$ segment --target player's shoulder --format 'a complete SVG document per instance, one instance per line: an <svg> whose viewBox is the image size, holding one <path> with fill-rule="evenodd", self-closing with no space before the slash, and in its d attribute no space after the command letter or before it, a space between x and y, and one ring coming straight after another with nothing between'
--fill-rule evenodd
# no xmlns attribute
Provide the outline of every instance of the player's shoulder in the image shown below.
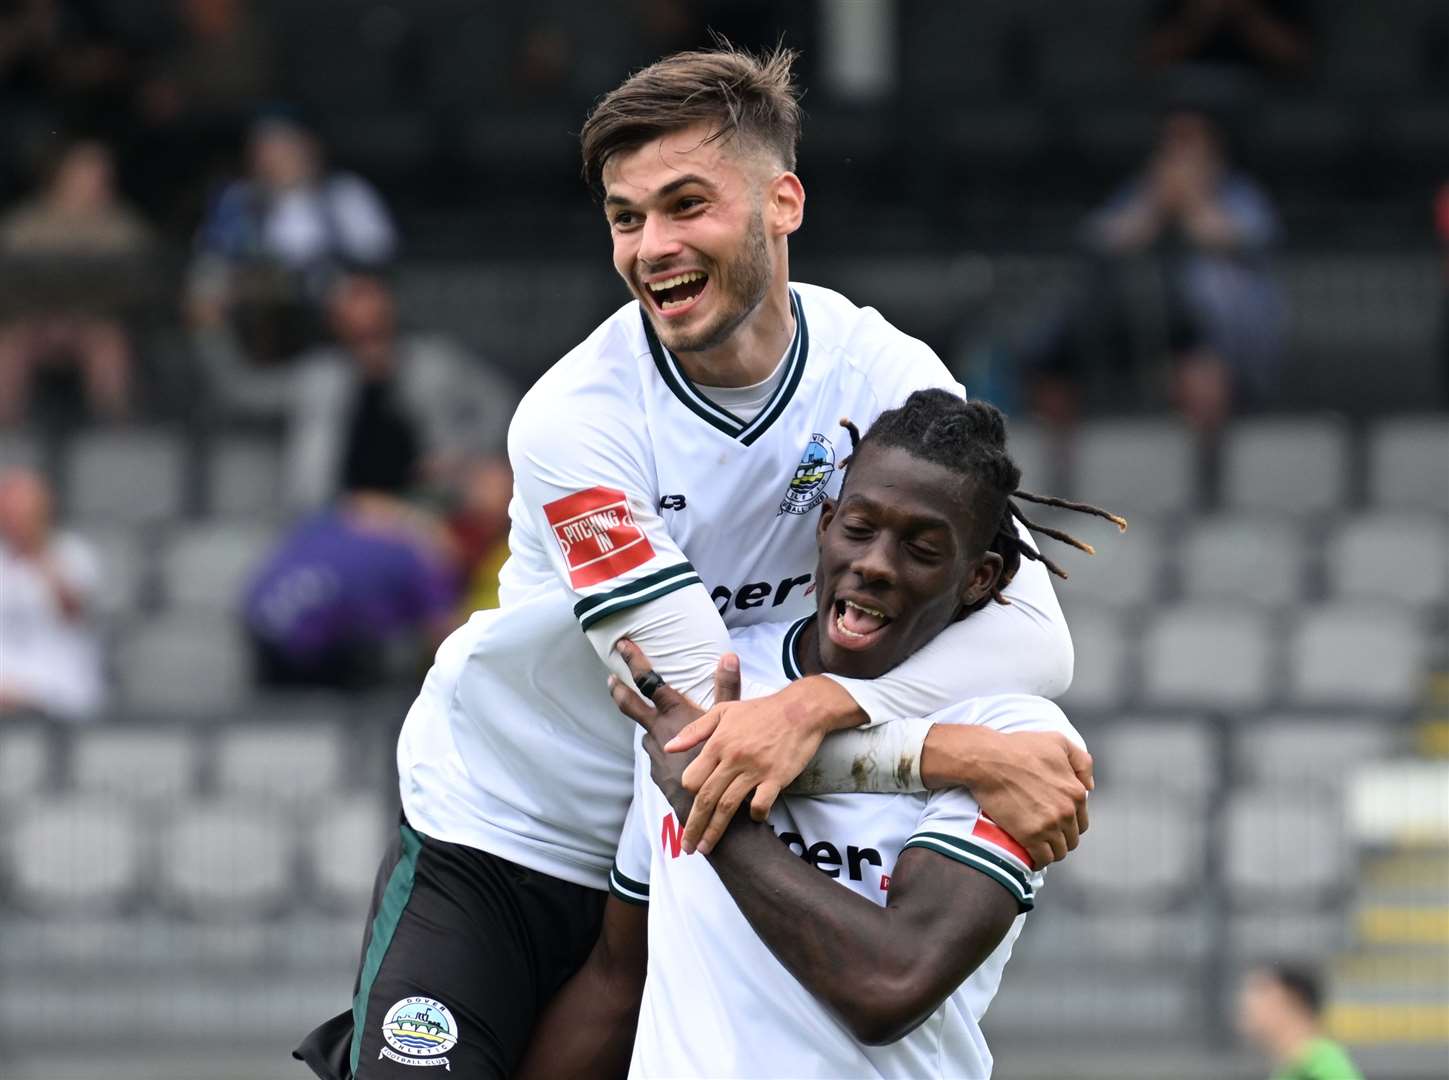
<svg viewBox="0 0 1449 1080"><path fill-rule="evenodd" d="M1003 732L1037 731L1042 732L1058 732L1079 745L1085 745L1080 735L1062 709L1050 699L1022 692L976 697L949 707L934 715L937 722L984 726Z"/></svg>
<svg viewBox="0 0 1449 1080"><path fill-rule="evenodd" d="M786 660L786 649L792 647L800 625L804 620L760 622L730 630L730 648L739 656L742 680L759 688L779 689L794 677L795 666L792 659Z"/></svg>
<svg viewBox="0 0 1449 1080"><path fill-rule="evenodd" d="M639 364L649 354L636 301L630 301L601 323L593 332L544 372L521 399L510 428L510 443L517 437L529 439L537 437L553 440L567 435L584 421L590 429L609 423L631 427L637 426L643 389Z"/></svg>
<svg viewBox="0 0 1449 1080"><path fill-rule="evenodd" d="M939 385L960 392L959 385L930 346L895 326L873 307L857 305L838 291L805 283L791 283L801 300L811 336L811 349L827 352L880 388L883 396L882 408L894 406L914 389Z"/></svg>

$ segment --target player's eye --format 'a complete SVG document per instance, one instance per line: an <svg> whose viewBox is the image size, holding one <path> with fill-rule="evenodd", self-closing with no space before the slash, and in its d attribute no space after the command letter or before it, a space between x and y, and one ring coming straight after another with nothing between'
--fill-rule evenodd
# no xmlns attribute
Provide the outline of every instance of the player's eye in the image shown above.
<svg viewBox="0 0 1449 1080"><path fill-rule="evenodd" d="M918 560L926 562L935 562L941 558L941 551L933 545L916 542L911 542L906 545L908 552Z"/></svg>
<svg viewBox="0 0 1449 1080"><path fill-rule="evenodd" d="M688 212L704 205L704 201L701 197L689 196L680 200L676 205L677 212Z"/></svg>
<svg viewBox="0 0 1449 1080"><path fill-rule="evenodd" d="M636 215L629 211L619 211L612 217L611 222L614 227L619 228L626 228L636 224Z"/></svg>
<svg viewBox="0 0 1449 1080"><path fill-rule="evenodd" d="M846 521L842 525L842 532L850 540L869 540L873 534L873 530L867 523Z"/></svg>

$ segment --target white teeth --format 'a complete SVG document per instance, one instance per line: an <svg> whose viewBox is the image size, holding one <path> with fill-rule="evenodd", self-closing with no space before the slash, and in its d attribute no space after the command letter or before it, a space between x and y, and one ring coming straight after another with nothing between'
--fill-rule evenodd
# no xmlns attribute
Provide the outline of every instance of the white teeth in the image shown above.
<svg viewBox="0 0 1449 1080"><path fill-rule="evenodd" d="M648 288L654 292L658 292L697 280L703 279L705 275L701 272L691 271L660 281L648 283Z"/></svg>
<svg viewBox="0 0 1449 1080"><path fill-rule="evenodd" d="M856 638L865 638L867 635L856 633L845 626L844 621L844 614L838 616L836 621L837 629L846 636Z"/></svg>
<svg viewBox="0 0 1449 1080"><path fill-rule="evenodd" d="M852 607L875 617L883 619L887 618L885 613L848 600L843 601L848 607Z"/></svg>
<svg viewBox="0 0 1449 1080"><path fill-rule="evenodd" d="M695 298L690 298L685 300L665 300L660 303L661 310L665 310L692 303Z"/></svg>

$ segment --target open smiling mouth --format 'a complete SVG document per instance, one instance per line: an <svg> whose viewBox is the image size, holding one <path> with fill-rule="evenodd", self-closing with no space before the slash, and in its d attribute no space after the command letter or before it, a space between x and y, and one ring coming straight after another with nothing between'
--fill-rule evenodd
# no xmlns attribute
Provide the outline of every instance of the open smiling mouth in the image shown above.
<svg viewBox="0 0 1449 1080"><path fill-rule="evenodd" d="M708 275L699 271L689 271L664 279L646 284L646 290L660 312L666 314L672 314L691 306L701 295L708 283Z"/></svg>
<svg viewBox="0 0 1449 1080"><path fill-rule="evenodd" d="M828 626L828 632L832 641L840 647L855 650L861 650L871 647L893 620L883 612L871 607L846 599L836 599L834 607L835 617Z"/></svg>

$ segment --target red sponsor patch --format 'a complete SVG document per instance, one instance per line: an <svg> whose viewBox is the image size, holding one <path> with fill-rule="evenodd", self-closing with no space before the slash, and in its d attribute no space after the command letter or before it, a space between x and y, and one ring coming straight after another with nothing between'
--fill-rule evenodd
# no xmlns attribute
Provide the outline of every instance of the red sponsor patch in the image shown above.
<svg viewBox="0 0 1449 1080"><path fill-rule="evenodd" d="M880 878L880 891L888 891L891 883L891 877L889 874L883 873Z"/></svg>
<svg viewBox="0 0 1449 1080"><path fill-rule="evenodd" d="M626 495L616 489L595 487L547 504L543 508L568 567L572 586L579 589L601 583L648 562L655 555L652 546L634 520Z"/></svg>
<svg viewBox="0 0 1449 1080"><path fill-rule="evenodd" d="M1025 866L1035 869L1031 859L1025 849L1014 839L989 818L983 815L978 820L972 832L973 836L992 844L1013 856Z"/></svg>

